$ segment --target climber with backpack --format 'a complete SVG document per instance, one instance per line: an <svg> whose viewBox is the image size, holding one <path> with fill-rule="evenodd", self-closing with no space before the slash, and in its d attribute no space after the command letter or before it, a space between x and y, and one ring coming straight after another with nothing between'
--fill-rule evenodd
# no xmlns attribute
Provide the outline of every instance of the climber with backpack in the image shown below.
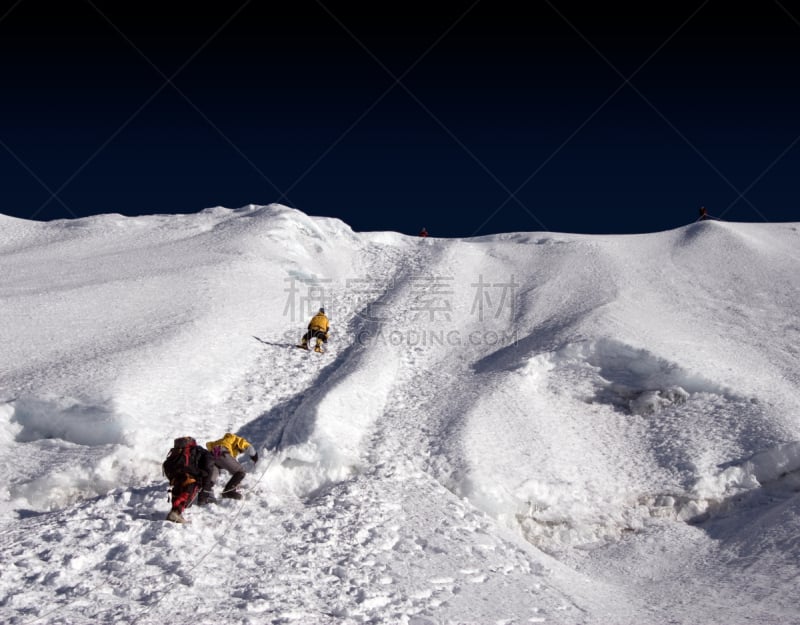
<svg viewBox="0 0 800 625"><path fill-rule="evenodd" d="M197 500L198 506L216 502L213 493L216 469L213 456L210 452L198 445L193 437L185 436L175 439L172 448L162 466L163 473L170 483L172 508L165 519L178 523L186 523L183 512Z"/></svg>

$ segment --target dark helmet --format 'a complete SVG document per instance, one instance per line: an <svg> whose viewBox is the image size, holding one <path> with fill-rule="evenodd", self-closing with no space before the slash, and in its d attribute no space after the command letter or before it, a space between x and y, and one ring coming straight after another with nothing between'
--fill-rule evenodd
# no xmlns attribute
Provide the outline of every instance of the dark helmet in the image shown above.
<svg viewBox="0 0 800 625"><path fill-rule="evenodd" d="M320 307L319 312L319 313L324 314L325 314L325 310L324 307Z"/></svg>

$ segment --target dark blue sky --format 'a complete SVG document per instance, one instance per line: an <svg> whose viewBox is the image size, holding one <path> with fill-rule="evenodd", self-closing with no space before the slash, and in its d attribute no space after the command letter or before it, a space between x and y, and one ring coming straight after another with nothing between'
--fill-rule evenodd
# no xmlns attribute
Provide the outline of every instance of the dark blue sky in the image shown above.
<svg viewBox="0 0 800 625"><path fill-rule="evenodd" d="M594 234L653 232L693 222L702 204L714 215L730 221L800 221L800 192L796 184L800 153L800 93L795 60L800 57L800 13L774 2L752 3L740 14L723 1L635 9L614 3L587 10L585 3L537 2L523 4L493 1L419 5L391 4L357 12L326 2L294 2L276 10L271 3L167 3L157 12L137 3L22 0L0 15L3 96L0 100L0 213L39 220L113 212L128 214L197 212L208 206L283 203L313 215L338 216L357 230L393 230L415 234L423 224L435 236L468 236L500 232L545 230Z"/></svg>

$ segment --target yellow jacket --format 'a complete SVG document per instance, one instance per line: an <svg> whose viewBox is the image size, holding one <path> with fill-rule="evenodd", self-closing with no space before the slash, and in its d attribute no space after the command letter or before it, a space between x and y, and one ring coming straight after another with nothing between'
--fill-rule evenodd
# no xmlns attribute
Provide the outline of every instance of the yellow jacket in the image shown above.
<svg viewBox="0 0 800 625"><path fill-rule="evenodd" d="M313 316L308 325L308 330L319 330L326 333L329 331L329 322L327 316L323 313L318 313Z"/></svg>
<svg viewBox="0 0 800 625"><path fill-rule="evenodd" d="M207 449L213 452L214 448L218 446L229 453L234 458L249 448L252 456L255 450L248 441L244 438L228 432L219 440L208 442L206 444Z"/></svg>

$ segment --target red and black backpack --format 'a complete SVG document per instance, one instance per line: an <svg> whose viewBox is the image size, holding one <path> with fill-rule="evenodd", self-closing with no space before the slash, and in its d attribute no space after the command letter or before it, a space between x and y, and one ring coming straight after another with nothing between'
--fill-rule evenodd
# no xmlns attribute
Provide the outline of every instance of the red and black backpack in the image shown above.
<svg viewBox="0 0 800 625"><path fill-rule="evenodd" d="M199 466L198 458L199 454L196 440L192 437L187 436L174 439L173 447L162 465L163 474L167 477L171 485L179 477L187 474L193 476L199 476L201 472Z"/></svg>

